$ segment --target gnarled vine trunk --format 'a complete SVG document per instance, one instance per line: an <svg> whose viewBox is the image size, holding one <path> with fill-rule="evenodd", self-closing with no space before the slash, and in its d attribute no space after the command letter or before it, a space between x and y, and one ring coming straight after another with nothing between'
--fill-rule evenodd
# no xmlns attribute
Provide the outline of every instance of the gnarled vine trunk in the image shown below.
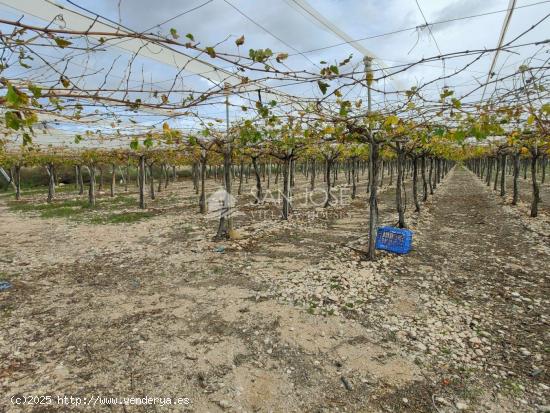
<svg viewBox="0 0 550 413"><path fill-rule="evenodd" d="M544 184L545 182L546 170L547 158L544 154L541 160L541 167L542 171L541 184Z"/></svg>
<svg viewBox="0 0 550 413"><path fill-rule="evenodd" d="M498 180L501 166L500 157L497 155L495 159L496 167L496 171L494 179L493 190L495 190L496 192L497 188Z"/></svg>
<svg viewBox="0 0 550 413"><path fill-rule="evenodd" d="M83 195L84 191L83 176L82 171L82 167L81 165L77 165L76 167L77 173L77 178L76 176L79 191L79 195Z"/></svg>
<svg viewBox="0 0 550 413"><path fill-rule="evenodd" d="M532 217L538 217L538 205L540 202L540 190L539 185L537 181L537 162L538 152L536 148L532 153L531 166L532 190L532 199L530 215Z"/></svg>
<svg viewBox="0 0 550 413"><path fill-rule="evenodd" d="M434 162L433 158L430 158L430 169L428 173L428 185L430 188L430 195L433 195L434 193L434 188L432 182L432 178L434 166Z"/></svg>
<svg viewBox="0 0 550 413"><path fill-rule="evenodd" d="M153 201L155 198L155 189L154 184L153 169L153 165L152 162L149 166L149 175L150 193L150 197Z"/></svg>
<svg viewBox="0 0 550 413"><path fill-rule="evenodd" d="M487 162L488 162L486 180L486 185L489 186L490 186L492 175L493 159L491 158L489 158Z"/></svg>
<svg viewBox="0 0 550 413"><path fill-rule="evenodd" d="M501 167L500 188L500 197L504 197L506 193L506 165L507 155L503 153L501 161Z"/></svg>
<svg viewBox="0 0 550 413"><path fill-rule="evenodd" d="M146 169L145 156L141 155L139 158L138 174L139 196L139 203L141 209L145 209L145 189Z"/></svg>
<svg viewBox="0 0 550 413"><path fill-rule="evenodd" d="M370 140L369 163L369 188L370 192L369 201L369 234L368 253L367 255L368 259L373 260L376 258L376 251L375 246L378 221L377 190L378 190L379 145L372 137Z"/></svg>
<svg viewBox="0 0 550 413"><path fill-rule="evenodd" d="M417 182L418 180L418 158L414 157L412 163L413 161L413 196L415 207L415 212L420 212L420 206L418 198Z"/></svg>
<svg viewBox="0 0 550 413"><path fill-rule="evenodd" d="M110 195L112 197L114 197L115 193L116 177L116 168L115 164L112 164L111 176Z"/></svg>
<svg viewBox="0 0 550 413"><path fill-rule="evenodd" d="M397 152L397 174L396 197L396 203L398 214L398 228L406 228L405 215L405 208L403 200L403 191L404 169L405 153L400 142L396 144Z"/></svg>
<svg viewBox="0 0 550 413"><path fill-rule="evenodd" d="M163 164L161 164L160 167L158 183L157 188L157 192L159 192L159 194L162 190L162 186L163 172Z"/></svg>
<svg viewBox="0 0 550 413"><path fill-rule="evenodd" d="M199 176L197 164L196 162L193 162L193 166L191 168L191 173L193 180L193 189L195 190L195 194L198 194L199 192Z"/></svg>
<svg viewBox="0 0 550 413"><path fill-rule="evenodd" d="M351 198L354 199L355 199L356 195L356 184L357 180L356 175L356 159L357 158L353 157L351 159L351 174L352 180L351 178L352 186L352 191Z"/></svg>
<svg viewBox="0 0 550 413"><path fill-rule="evenodd" d="M239 170L239 178L238 195L241 195L242 191L243 178L243 174L244 164L242 160L241 159Z"/></svg>
<svg viewBox="0 0 550 413"><path fill-rule="evenodd" d="M218 230L216 236L217 239L225 239L229 238L232 231L233 231L233 227L232 210L231 212L232 205L224 205L224 211L220 216ZM224 162L223 175L226 194L226 200L229 204L231 195L231 159L232 153L231 144L227 142L224 154Z"/></svg>
<svg viewBox="0 0 550 413"><path fill-rule="evenodd" d="M310 190L313 191L314 191L315 186L316 170L316 163L315 159L312 159L311 165L310 178Z"/></svg>
<svg viewBox="0 0 550 413"><path fill-rule="evenodd" d="M436 190L438 182L438 169L439 171L438 164L439 166L437 157L436 159L435 157L433 160L432 158L433 166L433 180L432 187L434 191Z"/></svg>
<svg viewBox="0 0 550 413"><path fill-rule="evenodd" d="M261 184L260 173L258 168L257 157L253 156L252 158L251 156L255 176L256 182L256 192L255 199L254 203L257 204L262 202L262 188Z"/></svg>
<svg viewBox="0 0 550 413"><path fill-rule="evenodd" d="M89 166L89 180L88 197L89 205L91 208L95 207L96 203L95 184L95 167L93 164Z"/></svg>
<svg viewBox="0 0 550 413"><path fill-rule="evenodd" d="M205 184L207 168L207 160L206 153L204 150L200 160L200 178L201 182L200 183L200 194L199 203L200 213L205 214L207 210L205 191ZM242 181L242 162L241 164L241 183Z"/></svg>
<svg viewBox="0 0 550 413"><path fill-rule="evenodd" d="M282 211L282 219L288 220L289 215L291 208L291 155L284 159L283 168L283 197L282 202L283 200Z"/></svg>
<svg viewBox="0 0 550 413"><path fill-rule="evenodd" d="M421 173L423 184L423 199L422 197L423 202L426 202L428 197L428 186L426 178L426 172L425 155L422 155L421 160Z"/></svg>
<svg viewBox="0 0 550 413"><path fill-rule="evenodd" d="M519 192L518 181L520 173L520 156L519 152L515 152L513 156L513 194L512 205L517 205L518 200L519 196Z"/></svg>
<svg viewBox="0 0 550 413"><path fill-rule="evenodd" d="M98 190L100 193L103 189L103 170L102 166L98 166L99 172L99 185Z"/></svg>
<svg viewBox="0 0 550 413"><path fill-rule="evenodd" d="M326 162L326 171L325 169L326 177L326 185L327 187L324 208L326 208L330 206L332 200L331 187L331 169L333 161L331 157L327 157L325 158Z"/></svg>
<svg viewBox="0 0 550 413"><path fill-rule="evenodd" d="M47 165L47 168L49 175L48 196L47 199L48 204L49 202L50 204L55 196L55 169L54 165L50 163L50 164Z"/></svg>
<svg viewBox="0 0 550 413"><path fill-rule="evenodd" d="M16 200L20 200L21 196L20 186L21 170L21 165L17 163L14 167L14 173L13 175L15 187L15 198Z"/></svg>

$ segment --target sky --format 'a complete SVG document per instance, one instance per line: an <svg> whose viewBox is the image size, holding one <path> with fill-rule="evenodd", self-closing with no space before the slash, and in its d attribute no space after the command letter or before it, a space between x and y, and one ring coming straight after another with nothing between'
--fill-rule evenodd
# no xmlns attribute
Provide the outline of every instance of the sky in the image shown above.
<svg viewBox="0 0 550 413"><path fill-rule="evenodd" d="M79 6L139 32L147 30L166 36L173 27L182 37L189 32L203 45L217 45L216 50L236 52L234 39L245 35L244 54L250 48L269 48L276 52L288 52L290 56L285 63L293 69L319 72L320 61L339 62L353 54L350 66L361 68L363 55L324 27L293 0L94 0L72 0ZM506 10L509 4L508 0L309 0L310 5L328 20L354 39L371 38L357 42L375 54L377 64L393 67L436 55L475 49L494 48L497 44L505 14L501 12L430 26L431 32L425 27L425 19L429 23ZM75 73L88 73L82 86L90 88L102 82L107 69L116 61L106 86L117 87L125 75L130 54L117 47L110 47L103 53L74 58L69 70ZM388 80L381 81L375 87L386 90L406 89L455 71L472 59L459 58L445 60L445 67L438 61L420 65ZM489 54L455 77L434 83L425 92L437 96L444 85L452 89L459 98L486 79L493 54ZM169 87L178 68L141 56L134 61L131 79L136 87L144 81L152 83L152 88ZM524 31L550 11L550 3L533 0L518 0L505 40L509 41ZM501 53L495 69L502 74L511 73L542 47L528 46L513 53ZM315 82L278 89L291 94L306 97L321 97L321 93ZM520 39L521 44L550 38L550 19ZM179 82L182 88L208 88L212 83L197 75L188 72ZM224 108L222 104L199 109L208 118L224 117ZM183 116L170 122L181 128L197 128L196 122ZM22 14L6 6L0 1L0 13L6 18L19 18ZM375 94L375 105L383 105L396 96ZM161 118L140 114L138 123L159 123ZM349 92L349 99L364 97L365 91L357 86ZM49 73L45 70L29 72L28 76L47 80ZM229 64L204 57L205 61L233 71ZM240 110L231 108L230 119L237 119L243 116ZM78 10L66 0L55 0L58 4ZM38 19L26 15L22 21L36 23ZM244 101L234 96L231 101L237 106ZM481 96L479 91L467 99L475 100ZM186 11L184 15L173 18Z"/></svg>

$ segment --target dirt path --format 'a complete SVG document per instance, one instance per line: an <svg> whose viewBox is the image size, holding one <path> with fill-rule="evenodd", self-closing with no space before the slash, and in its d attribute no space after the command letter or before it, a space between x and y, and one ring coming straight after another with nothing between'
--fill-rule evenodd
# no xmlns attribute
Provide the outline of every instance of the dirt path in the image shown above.
<svg viewBox="0 0 550 413"><path fill-rule="evenodd" d="M451 174L430 203L418 225L413 252L407 256L387 260L356 270L341 271L347 257L322 263L314 270L290 275L283 284L283 297L292 302L298 302L314 312L324 314L336 311L358 320L382 339L377 341L395 344L403 356L420 367L425 380L410 387L402 386L381 397L393 411L453 411L466 406L473 411L544 411L549 382L548 373L548 260L550 256L550 244L548 239L526 229L518 211L503 209L498 198L467 170L459 167ZM320 273L320 281L314 276Z"/></svg>
<svg viewBox="0 0 550 413"><path fill-rule="evenodd" d="M436 196L430 210L432 216L420 225L421 233L414 252L402 260L402 265L390 267L390 272L403 284L393 303L394 308L399 308L400 302L406 304L404 311L396 311L399 321L416 347L425 350L435 377L448 384L449 390L440 385L439 392L448 393L451 388L455 398L461 395L460 388L464 385L466 399L477 394L494 394L487 403L476 406L474 411L486 411L492 406L498 411L530 411L546 404L545 395L548 389L548 315L550 242L526 229L517 214L506 212L485 186L471 173L463 168L458 168L448 182ZM477 386L479 391L471 393Z"/></svg>
<svg viewBox="0 0 550 413"><path fill-rule="evenodd" d="M450 412L457 411L534 412L547 404L548 274L549 242L525 230L517 216L504 210L487 190L470 172L458 167L440 186L417 224L414 252L402 257L383 255L377 263L362 262L341 243L365 233L367 210L363 207L322 227L287 224L270 235L254 234L262 241L254 248L231 246L224 254L216 253L205 235L210 228L191 213L161 216L131 225L101 227L28 217L1 210L0 226L9 228L10 237L0 238L0 247L9 261L0 261L0 271L13 280L15 287L0 294L0 395L0 411L58 411L58 406L13 407L8 400L13 394L36 395L190 397L189 411L289 411ZM383 194L382 216L385 222L393 220L392 194ZM183 411L181 407L129 406L126 411ZM92 411L124 411L121 406L95 406ZM55 250L47 247L48 240L55 240ZM74 411L91 411L81 406Z"/></svg>

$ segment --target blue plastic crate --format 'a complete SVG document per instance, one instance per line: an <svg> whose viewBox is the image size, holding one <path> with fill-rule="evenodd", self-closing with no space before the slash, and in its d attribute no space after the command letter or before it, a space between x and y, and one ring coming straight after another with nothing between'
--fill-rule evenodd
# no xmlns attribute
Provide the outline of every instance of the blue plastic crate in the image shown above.
<svg viewBox="0 0 550 413"><path fill-rule="evenodd" d="M384 250L399 254L406 254L410 252L412 245L413 232L409 230L386 226L387 227L379 227L377 231L376 241L375 245L376 249Z"/></svg>

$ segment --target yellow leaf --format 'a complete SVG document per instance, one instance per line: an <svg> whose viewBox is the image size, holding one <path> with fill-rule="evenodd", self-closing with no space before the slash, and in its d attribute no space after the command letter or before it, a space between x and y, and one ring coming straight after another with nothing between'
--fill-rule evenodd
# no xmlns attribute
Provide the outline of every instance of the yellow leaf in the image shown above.
<svg viewBox="0 0 550 413"><path fill-rule="evenodd" d="M62 75L60 78L60 82L62 83L63 87L68 88L70 86L70 82L68 78L66 76Z"/></svg>
<svg viewBox="0 0 550 413"><path fill-rule="evenodd" d="M368 72L366 76L366 78L368 86L372 86L371 85L373 81L374 77L372 72Z"/></svg>
<svg viewBox="0 0 550 413"><path fill-rule="evenodd" d="M216 58L216 56L217 56L214 48L212 47L206 47L206 53L212 58Z"/></svg>
<svg viewBox="0 0 550 413"><path fill-rule="evenodd" d="M387 126L391 126L395 125L399 122L399 118L397 116L393 115L389 116L388 116L384 122L384 125Z"/></svg>

